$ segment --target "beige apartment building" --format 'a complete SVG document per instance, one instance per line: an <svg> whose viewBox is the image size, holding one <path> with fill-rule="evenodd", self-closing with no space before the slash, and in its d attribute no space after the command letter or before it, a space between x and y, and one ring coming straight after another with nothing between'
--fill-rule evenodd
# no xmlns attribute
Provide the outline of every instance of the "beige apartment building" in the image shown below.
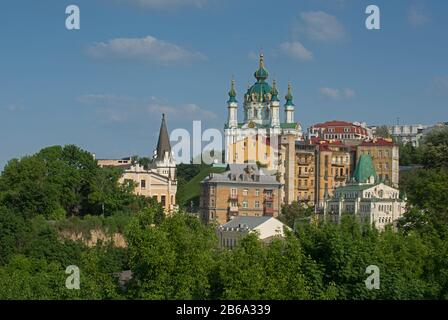
<svg viewBox="0 0 448 320"><path fill-rule="evenodd" d="M372 159L374 167L380 181L397 189L399 185L399 147L393 143L392 139L387 139L379 138L362 142L357 148L356 153L357 162L362 155L370 155Z"/></svg>
<svg viewBox="0 0 448 320"><path fill-rule="evenodd" d="M276 179L276 177L268 174L253 164L229 164L226 171L222 173L213 173L201 182L200 207L200 214L201 218L206 224L214 221L220 224L224 224L238 216L266 216L277 217L281 207L281 201L279 196L281 192L281 185Z"/></svg>

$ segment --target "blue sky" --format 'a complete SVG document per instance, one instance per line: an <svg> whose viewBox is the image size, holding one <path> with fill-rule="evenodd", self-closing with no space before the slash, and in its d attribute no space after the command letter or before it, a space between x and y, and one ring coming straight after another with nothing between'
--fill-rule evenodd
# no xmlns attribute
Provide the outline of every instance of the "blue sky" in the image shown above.
<svg viewBox="0 0 448 320"><path fill-rule="evenodd" d="M122 157L133 154L150 155L155 147L162 112L166 112L169 129L180 128L191 129L193 120L202 120L203 126L222 129L226 116L226 103L230 80L234 77L240 102L248 83L254 83L253 73L257 67L259 50L264 51L266 66L270 73L270 82L275 75L282 98L286 92L288 79L292 82L297 121L305 128L312 123L335 119L381 124L395 123L398 116L402 123L419 123L428 124L448 120L448 47L447 26L448 2L441 0L424 1L412 0L389 1L337 0L268 1L260 0L26 0L1 2L0 20L0 169L9 159L33 153L46 146L61 144L76 144L102 157ZM72 3L78 5L81 11L81 30L69 31L65 28L65 8ZM370 4L376 4L381 10L381 30L366 30L364 9Z"/></svg>

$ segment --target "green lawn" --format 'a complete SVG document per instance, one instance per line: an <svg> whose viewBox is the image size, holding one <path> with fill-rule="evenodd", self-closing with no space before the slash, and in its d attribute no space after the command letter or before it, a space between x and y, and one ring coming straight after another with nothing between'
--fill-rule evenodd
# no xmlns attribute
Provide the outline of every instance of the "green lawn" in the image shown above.
<svg viewBox="0 0 448 320"><path fill-rule="evenodd" d="M207 167L203 169L186 184L182 188L178 190L178 204L181 206L188 206L192 200L196 205L200 194L200 182L205 178L211 173L221 173L225 171L225 168L211 167Z"/></svg>

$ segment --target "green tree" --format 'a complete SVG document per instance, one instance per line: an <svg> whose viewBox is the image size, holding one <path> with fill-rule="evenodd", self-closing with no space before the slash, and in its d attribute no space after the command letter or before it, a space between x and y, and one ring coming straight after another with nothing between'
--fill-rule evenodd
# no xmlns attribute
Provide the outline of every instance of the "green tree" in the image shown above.
<svg viewBox="0 0 448 320"><path fill-rule="evenodd" d="M382 125L377 128L376 131L375 135L378 137L385 138L391 138L391 136L388 127L386 125Z"/></svg>
<svg viewBox="0 0 448 320"><path fill-rule="evenodd" d="M210 288L209 279L210 270L214 265L213 252L217 243L213 229L205 226L196 218L182 213L178 213L166 218L158 225L154 224L157 209L151 208L136 215L130 222L126 233L126 237L129 248L130 266L133 273L133 280L129 287L129 293L131 297L141 299L206 299L209 295Z"/></svg>

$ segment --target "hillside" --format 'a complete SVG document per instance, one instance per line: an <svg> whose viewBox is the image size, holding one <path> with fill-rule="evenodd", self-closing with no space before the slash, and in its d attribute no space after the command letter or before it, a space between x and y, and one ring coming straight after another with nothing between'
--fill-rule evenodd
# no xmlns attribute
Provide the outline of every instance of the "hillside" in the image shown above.
<svg viewBox="0 0 448 320"><path fill-rule="evenodd" d="M191 201L193 201L194 205L197 206L199 202L200 188L200 182L205 178L211 173L221 173L225 171L225 168L221 168L206 166L199 171L194 177L183 185L178 187L177 196L177 202L179 206L189 206Z"/></svg>

